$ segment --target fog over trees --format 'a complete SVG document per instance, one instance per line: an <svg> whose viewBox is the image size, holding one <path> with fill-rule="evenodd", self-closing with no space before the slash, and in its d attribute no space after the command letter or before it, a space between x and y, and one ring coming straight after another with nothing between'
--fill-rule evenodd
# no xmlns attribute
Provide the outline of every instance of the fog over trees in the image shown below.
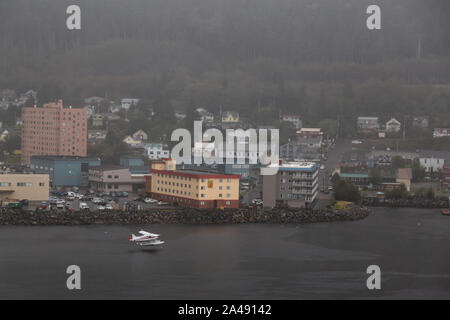
<svg viewBox="0 0 450 320"><path fill-rule="evenodd" d="M236 110L248 116L258 109L263 116L254 120L262 123L273 110L308 115L310 121L317 122L325 115L331 118L338 116L370 115L376 111L386 115L419 114L426 108L436 115L436 121L448 121L437 116L441 111L450 114L448 90L438 89L433 85L450 83L450 1L445 0L155 0L2 0L0 4L0 88L12 88L24 91L31 88L40 90L40 103L60 97L74 105L80 105L83 97L97 95L117 99L133 96L143 99L159 110L188 109L191 104L217 112L219 108ZM72 4L80 5L82 12L82 31L66 30L66 7ZM382 29L374 31L366 29L366 7L375 3L382 8Z"/></svg>

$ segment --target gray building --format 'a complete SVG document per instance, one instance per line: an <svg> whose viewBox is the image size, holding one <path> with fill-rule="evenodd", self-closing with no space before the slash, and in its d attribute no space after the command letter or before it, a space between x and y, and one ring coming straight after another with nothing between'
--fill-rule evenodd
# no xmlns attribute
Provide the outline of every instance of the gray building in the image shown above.
<svg viewBox="0 0 450 320"><path fill-rule="evenodd" d="M317 163L311 162L290 162L286 163L282 163L278 165L278 173L274 175L263 175L263 201L265 207L278 207L282 206L295 207L310 207L316 198L318 193L318 167Z"/></svg>

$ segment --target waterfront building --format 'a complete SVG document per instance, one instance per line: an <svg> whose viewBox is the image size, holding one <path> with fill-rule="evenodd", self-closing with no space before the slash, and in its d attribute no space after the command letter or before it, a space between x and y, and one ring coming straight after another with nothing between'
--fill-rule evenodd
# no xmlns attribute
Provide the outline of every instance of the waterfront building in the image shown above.
<svg viewBox="0 0 450 320"><path fill-rule="evenodd" d="M0 175L0 202L4 205L10 202L17 202L23 200L27 200L31 203L37 203L43 201L48 201L49 195L49 174L27 174L5 173Z"/></svg>
<svg viewBox="0 0 450 320"><path fill-rule="evenodd" d="M263 198L264 206L269 207L287 206L290 207L310 207L316 198L318 193L318 167L317 163L311 162L289 162L285 163L281 162L278 166L278 173L275 175L263 175Z"/></svg>
<svg viewBox="0 0 450 320"><path fill-rule="evenodd" d="M80 187L87 187L89 182L88 176L90 167L96 167L101 165L100 158L73 157L69 156L32 156L30 162L30 168L34 173L45 174L49 174L50 187L71 187L75 186Z"/></svg>
<svg viewBox="0 0 450 320"><path fill-rule="evenodd" d="M133 180L131 172L129 168L125 168L121 166L111 165L107 166L103 166L93 167L89 168L89 181L91 188L101 192L132 192L135 180Z"/></svg>
<svg viewBox="0 0 450 320"><path fill-rule="evenodd" d="M234 175L222 174L211 172L187 170L177 170L175 160L169 159L162 159L159 161L153 161L151 170L152 176L147 181L150 187L147 186L147 191L150 191L152 198L163 201L176 204L180 206L202 208L239 208L239 189L240 175Z"/></svg>
<svg viewBox="0 0 450 320"><path fill-rule="evenodd" d="M59 100L58 102L45 104L42 108L32 107L26 107L22 109L22 164L29 164L31 156L36 155L80 156L84 158L87 154L87 110L68 107L70 108L63 108L63 101Z"/></svg>

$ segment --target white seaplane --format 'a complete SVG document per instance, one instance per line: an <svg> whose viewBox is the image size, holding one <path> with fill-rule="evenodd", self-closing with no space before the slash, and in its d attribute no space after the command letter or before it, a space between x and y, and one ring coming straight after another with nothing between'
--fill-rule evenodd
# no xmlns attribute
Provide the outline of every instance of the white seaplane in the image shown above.
<svg viewBox="0 0 450 320"><path fill-rule="evenodd" d="M158 246L164 244L165 242L159 239L160 235L158 234L150 233L143 230L139 231L140 236L136 236L135 234L131 234L129 241L134 243L140 246Z"/></svg>

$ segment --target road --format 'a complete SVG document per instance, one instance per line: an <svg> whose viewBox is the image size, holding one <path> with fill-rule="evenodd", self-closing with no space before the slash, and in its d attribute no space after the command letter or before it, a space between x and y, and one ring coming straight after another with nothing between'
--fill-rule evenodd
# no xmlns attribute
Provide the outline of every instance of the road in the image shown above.
<svg viewBox="0 0 450 320"><path fill-rule="evenodd" d="M338 166L344 154L350 152L352 148L351 140L343 139L339 139L336 143L334 147L329 149L327 154L328 160L320 162L325 166L325 169L319 171L319 187L321 191L322 188L327 189L330 185L329 177Z"/></svg>

